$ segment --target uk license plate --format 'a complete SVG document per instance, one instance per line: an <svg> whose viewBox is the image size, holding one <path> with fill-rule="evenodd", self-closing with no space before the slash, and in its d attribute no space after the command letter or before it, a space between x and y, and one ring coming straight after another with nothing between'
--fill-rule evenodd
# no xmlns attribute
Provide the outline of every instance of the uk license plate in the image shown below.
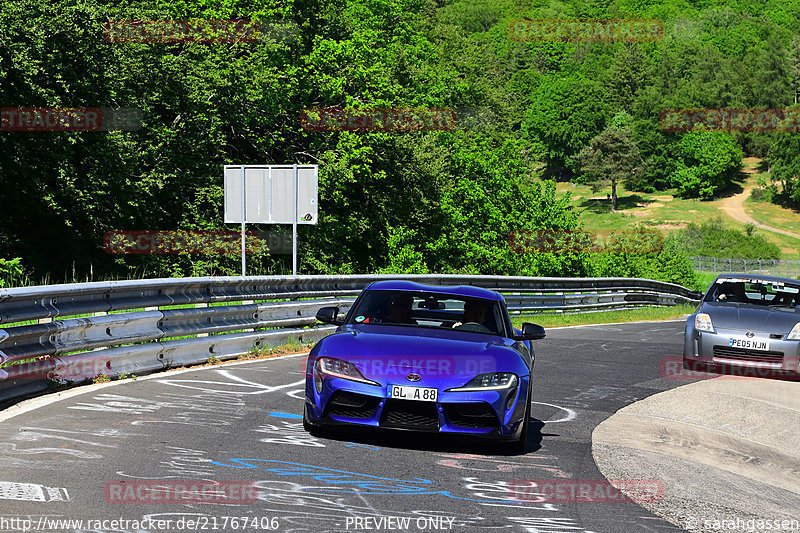
<svg viewBox="0 0 800 533"><path fill-rule="evenodd" d="M769 342L761 339L757 339L737 336L733 336L729 338L729 347L733 347L764 351L769 351Z"/></svg>
<svg viewBox="0 0 800 533"><path fill-rule="evenodd" d="M410 387L411 386L390 385L389 397L395 399L400 399L426 401L436 402L438 395L438 389L434 388Z"/></svg>

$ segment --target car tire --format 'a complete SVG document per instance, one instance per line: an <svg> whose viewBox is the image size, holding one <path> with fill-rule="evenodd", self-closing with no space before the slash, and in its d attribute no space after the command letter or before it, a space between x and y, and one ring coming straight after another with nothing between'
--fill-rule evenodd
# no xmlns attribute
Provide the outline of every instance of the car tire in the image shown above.
<svg viewBox="0 0 800 533"><path fill-rule="evenodd" d="M527 402L521 432L518 440L514 441L512 445L512 450L520 454L524 454L527 451L528 435L530 427L531 409L531 392L532 388L530 380L528 389Z"/></svg>
<svg viewBox="0 0 800 533"><path fill-rule="evenodd" d="M315 425L311 423L308 411L308 405L306 404L304 405L303 426L304 430L313 436L320 436L322 432L320 427Z"/></svg>
<svg viewBox="0 0 800 533"><path fill-rule="evenodd" d="M693 372L707 372L708 368L705 364L701 362L684 359L683 362L683 369L689 370Z"/></svg>

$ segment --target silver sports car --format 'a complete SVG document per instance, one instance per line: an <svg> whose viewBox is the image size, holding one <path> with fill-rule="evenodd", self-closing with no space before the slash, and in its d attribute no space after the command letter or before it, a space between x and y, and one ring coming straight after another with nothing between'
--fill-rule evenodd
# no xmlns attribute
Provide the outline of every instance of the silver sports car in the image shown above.
<svg viewBox="0 0 800 533"><path fill-rule="evenodd" d="M688 317L685 329L683 367L693 370L732 372L737 374L769 377L782 376L800 376L798 361L800 357L800 281L787 278L748 274L722 274L714 281L703 298L697 311Z"/></svg>

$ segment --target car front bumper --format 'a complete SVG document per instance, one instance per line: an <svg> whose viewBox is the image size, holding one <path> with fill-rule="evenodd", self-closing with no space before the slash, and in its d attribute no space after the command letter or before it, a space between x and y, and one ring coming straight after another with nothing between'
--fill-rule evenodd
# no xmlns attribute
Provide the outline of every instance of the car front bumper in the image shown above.
<svg viewBox="0 0 800 533"><path fill-rule="evenodd" d="M320 394L316 390L313 377L307 377L305 399L307 411L306 421L315 426L358 426L366 428L405 430L444 434L460 434L504 440L517 439L520 435L528 397L528 376L522 376L514 389L498 391L466 392L448 392L439 388L437 402L392 399L387 397L389 388L400 383L386 383L379 386L338 378L326 377L323 381L323 389Z"/></svg>
<svg viewBox="0 0 800 533"><path fill-rule="evenodd" d="M718 328L714 332L698 331L692 326L687 326L684 341L684 367L700 367L704 366L749 369L754 369L766 374L773 372L777 374L800 374L800 341L771 338L768 332L753 332L752 339L770 343L767 351L731 347L731 338L744 336L746 331Z"/></svg>

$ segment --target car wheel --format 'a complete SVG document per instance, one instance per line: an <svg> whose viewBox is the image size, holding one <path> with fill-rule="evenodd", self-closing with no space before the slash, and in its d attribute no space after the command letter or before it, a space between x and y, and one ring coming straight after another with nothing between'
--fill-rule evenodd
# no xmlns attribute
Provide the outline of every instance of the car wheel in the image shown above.
<svg viewBox="0 0 800 533"><path fill-rule="evenodd" d="M683 359L683 368L695 372L706 372L707 370L706 365L700 362Z"/></svg>

